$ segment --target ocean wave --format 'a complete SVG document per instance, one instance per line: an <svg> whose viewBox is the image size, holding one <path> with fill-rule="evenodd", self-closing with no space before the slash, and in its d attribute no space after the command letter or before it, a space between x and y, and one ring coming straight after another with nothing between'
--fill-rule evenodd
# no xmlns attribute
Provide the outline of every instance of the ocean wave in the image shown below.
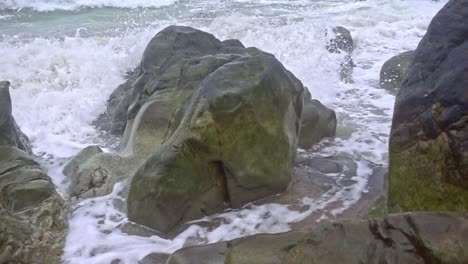
<svg viewBox="0 0 468 264"><path fill-rule="evenodd" d="M31 9L36 11L43 12L58 10L63 10L70 11L82 8L114 7L119 8L129 8L148 7L155 8L174 4L178 0L2 0L0 3L0 10L12 10Z"/></svg>

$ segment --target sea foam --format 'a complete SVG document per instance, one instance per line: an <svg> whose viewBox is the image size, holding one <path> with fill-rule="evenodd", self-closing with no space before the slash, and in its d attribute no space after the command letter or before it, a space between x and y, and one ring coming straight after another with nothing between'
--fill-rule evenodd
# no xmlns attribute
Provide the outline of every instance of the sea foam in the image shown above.
<svg viewBox="0 0 468 264"><path fill-rule="evenodd" d="M2 0L0 3L0 10L9 9L17 10L24 9L32 9L40 12L58 10L67 10L69 11L83 8L114 7L119 8L133 8L146 7L155 8L174 4L177 0Z"/></svg>

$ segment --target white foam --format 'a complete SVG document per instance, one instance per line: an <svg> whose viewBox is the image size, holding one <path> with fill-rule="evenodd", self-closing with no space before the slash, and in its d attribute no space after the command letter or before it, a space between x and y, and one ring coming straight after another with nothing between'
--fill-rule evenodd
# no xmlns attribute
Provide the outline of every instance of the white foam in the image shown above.
<svg viewBox="0 0 468 264"><path fill-rule="evenodd" d="M58 10L75 10L81 8L113 7L120 8L128 8L149 7L153 8L172 5L177 1L175 0L3 0L0 3L0 10L8 9L19 10L26 8L29 8L40 12Z"/></svg>

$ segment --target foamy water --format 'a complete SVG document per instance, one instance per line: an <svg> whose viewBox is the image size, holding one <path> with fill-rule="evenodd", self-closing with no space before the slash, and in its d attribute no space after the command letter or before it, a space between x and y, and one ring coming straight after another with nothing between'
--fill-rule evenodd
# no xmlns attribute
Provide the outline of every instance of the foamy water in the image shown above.
<svg viewBox="0 0 468 264"><path fill-rule="evenodd" d="M32 9L36 11L40 11L69 10L74 10L82 8L111 7L124 8L153 7L167 6L175 3L177 0L129 0L125 1L119 0L3 0L0 3L0 9L11 9L15 10L28 9Z"/></svg>
<svg viewBox="0 0 468 264"><path fill-rule="evenodd" d="M171 24L188 25L210 32L221 39L238 38L247 46L255 46L272 53L310 89L312 96L335 110L339 120L337 138L323 143L320 154L324 156L345 153L352 156L358 164L357 175L353 176L354 183L342 189L333 188L317 200L306 197L298 201L309 208L301 213L290 210L287 205L269 204L260 206L248 205L243 210L231 211L209 217L202 221L222 221L221 225L212 230L197 225L196 221L174 240L152 237L129 236L119 231L118 226L127 221L126 215L115 208L113 201L124 201L119 192L125 183L118 184L111 195L82 201L73 208L64 256L65 263L109 263L116 258L125 263L135 263L151 252L170 253L186 245L200 243L209 243L257 233L275 233L289 230L289 224L302 220L314 212L321 211L331 203L340 204L326 215L338 215L354 204L368 188L367 184L372 172L369 163L387 165L387 148L394 97L378 87L380 66L391 56L415 47L424 34L431 19L444 3L425 0L328 1L244 0L223 1L207 0L196 1L104 0L0 0L0 67L0 79L12 81L11 91L15 116L23 131L31 138L34 149L61 192L66 195L67 180L60 172L63 163L85 146L92 144L105 144L91 123L105 108L105 103L109 95L124 79L125 72L136 66L147 43L159 30ZM355 47L352 57L357 66L354 70L354 84L345 84L339 81L338 70L342 55L328 53L325 49L325 30L338 25L347 27L353 35ZM344 175L329 175L338 179Z"/></svg>

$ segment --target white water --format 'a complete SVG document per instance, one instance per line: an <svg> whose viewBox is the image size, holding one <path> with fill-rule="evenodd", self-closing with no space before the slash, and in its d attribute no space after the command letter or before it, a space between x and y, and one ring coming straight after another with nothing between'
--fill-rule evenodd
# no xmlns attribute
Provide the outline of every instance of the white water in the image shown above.
<svg viewBox="0 0 468 264"><path fill-rule="evenodd" d="M174 240L166 240L155 236L148 238L125 235L115 227L126 221L126 216L113 207L112 200L122 200L118 195L121 184L108 196L82 201L72 212L64 259L68 263L109 263L116 258L125 263L134 263L151 252L169 253L187 244L214 242L256 233L288 231L290 223L297 222L332 203L340 203L339 207L326 215L338 215L354 204L368 188L369 162L386 166L388 140L394 97L378 87L378 78L381 65L391 56L414 48L424 34L430 20L445 3L426 0L324 1L248 0L223 1L207 0L196 1L104 0L95 1L85 0L0 0L0 9L32 9L41 11L62 10L44 13L6 10L0 11L0 80L6 79L12 82L14 114L23 131L32 139L34 148L62 193L66 194L67 181L60 172L60 165L86 145L102 143L91 123L105 108L105 102L110 94L123 80L123 75L139 62L142 52L151 37L161 29L170 24L189 25L208 31L221 39L238 38L247 46L255 46L272 53L310 89L313 96L336 111L339 119L337 140L323 143L322 156L344 153L352 155L358 163L358 175L354 176L355 183L344 189L332 189L319 199L304 198L298 202L307 205L309 209L301 213L290 210L286 205L271 204L260 206L247 205L245 209L217 215L204 220L214 221L223 219L223 224L211 231L194 224ZM353 35L355 47L352 57L357 66L354 70L354 84L345 84L339 81L337 72L341 56L324 51L324 30L337 25L348 27ZM88 8L101 7L152 7L144 9ZM190 237L199 237L193 241Z"/></svg>
<svg viewBox="0 0 468 264"><path fill-rule="evenodd" d="M38 11L68 10L75 10L81 8L112 7L123 8L153 7L167 6L175 3L175 0L129 0L125 1L117 0L3 0L0 3L0 9L12 9L19 10L29 8Z"/></svg>

